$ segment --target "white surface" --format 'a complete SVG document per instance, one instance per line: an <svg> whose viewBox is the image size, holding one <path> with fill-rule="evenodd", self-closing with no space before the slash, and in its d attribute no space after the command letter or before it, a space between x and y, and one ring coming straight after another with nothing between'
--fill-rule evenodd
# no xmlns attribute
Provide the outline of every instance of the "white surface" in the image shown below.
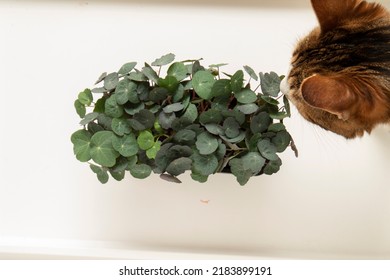
<svg viewBox="0 0 390 280"><path fill-rule="evenodd" d="M135 60L139 62L150 61L171 51L180 59L204 57L206 63L228 62L227 72L247 64L259 71L275 71L282 74L287 71L292 48L297 38L315 26L315 18L310 9L263 9L259 6L224 6L220 3L214 6L185 6L143 5L139 2L117 2L113 5L83 1L55 2L1 2L0 6L0 79L1 83L0 194L0 239L5 242L27 238L31 240L97 240L106 244L121 244L130 250L162 251L266 257L311 258L390 258L390 135L388 126L379 128L370 137L349 141L325 132L307 123L294 111L287 125L299 149L300 157L296 159L291 151L284 153L282 170L277 175L254 178L246 187L240 187L231 176L213 176L207 184L194 183L187 174L182 185L169 184L155 177L141 181L129 178L119 183L112 180L106 185L100 185L87 165L79 163L73 156L70 134L77 129L78 118L73 109L73 102L79 91L92 85L101 72L117 70L123 63ZM29 246L19 245L20 252ZM206 205L200 200L211 200Z"/></svg>

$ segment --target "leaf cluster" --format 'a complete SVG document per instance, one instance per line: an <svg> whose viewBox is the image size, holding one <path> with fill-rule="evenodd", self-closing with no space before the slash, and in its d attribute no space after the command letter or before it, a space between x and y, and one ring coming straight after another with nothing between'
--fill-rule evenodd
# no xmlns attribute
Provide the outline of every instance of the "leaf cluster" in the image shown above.
<svg viewBox="0 0 390 280"><path fill-rule="evenodd" d="M221 172L232 173L241 185L246 184L251 177L263 174L270 175L279 171L282 161L278 155L289 146L296 150L291 137L283 123L283 119L290 116L290 109L288 99L280 94L280 82L282 77L273 72L256 74L248 65L232 74L223 73L219 70L224 64L211 65L207 68L201 65L201 59L176 62L174 54L167 54L151 63L138 68L136 62L125 63L117 72L102 74L97 80L94 88L80 92L74 104L77 113L81 119L80 124L82 128L73 133L71 137L76 158L82 162L88 162L92 171L96 174L100 182L107 183L110 174L115 180L123 180L127 171L134 177L141 179L148 177L153 172L159 174L162 179L174 182L180 182L177 176L187 171L191 172L192 179L205 183L210 175ZM253 90L250 83L254 83L258 86ZM161 75L163 66L167 72Z"/></svg>

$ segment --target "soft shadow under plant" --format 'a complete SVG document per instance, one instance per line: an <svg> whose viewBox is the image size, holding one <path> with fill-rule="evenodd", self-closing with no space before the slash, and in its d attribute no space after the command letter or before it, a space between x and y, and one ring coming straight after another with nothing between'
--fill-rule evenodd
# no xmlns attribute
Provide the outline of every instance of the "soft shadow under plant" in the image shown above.
<svg viewBox="0 0 390 280"><path fill-rule="evenodd" d="M201 60L188 60L174 63L175 55L167 54L149 64L145 63L141 69L136 69L136 62L125 63L117 72L101 75L96 83L97 87L80 92L74 106L81 119L82 128L72 134L71 139L74 146L74 153L79 161L88 163L100 182L105 183L109 180L108 172L115 180L122 180L127 170L135 178L144 179L153 172L159 174L162 179L179 183L178 175L190 170L192 179L201 182L206 182L210 175L221 172L233 174L241 185L246 184L251 177L263 174L270 175L279 171L282 162L278 155L289 146L297 153L295 146L282 120L291 115L288 99L280 93L280 82L282 77L273 72L258 75L248 65L232 74L221 72L220 68L226 64L211 65L207 68L201 65ZM251 83L256 84L255 88L251 90ZM166 69L166 74L162 75L162 68Z"/></svg>

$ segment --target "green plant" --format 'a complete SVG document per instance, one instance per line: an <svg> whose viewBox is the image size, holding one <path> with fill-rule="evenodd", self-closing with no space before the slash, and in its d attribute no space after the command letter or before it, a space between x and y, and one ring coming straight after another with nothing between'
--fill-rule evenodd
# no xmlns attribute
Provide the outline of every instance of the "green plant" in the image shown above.
<svg viewBox="0 0 390 280"><path fill-rule="evenodd" d="M207 181L209 175L220 172L232 173L243 186L251 177L263 174L272 174L279 171L282 162L277 153L282 153L289 145L296 151L291 137L283 123L283 119L290 116L289 102L285 96L281 95L279 89L281 78L274 72L257 75L253 69L248 66L243 67L249 79L244 78L244 71L238 70L232 75L219 71L224 64L210 65L208 69L203 67L200 60L188 60L174 63L175 55L167 54L149 64L145 63L141 70L135 68L136 62L125 63L116 73L103 73L95 83L102 86L80 92L74 104L76 111L82 119L80 123L83 128L73 133L71 137L76 157L80 162L88 162L101 183L106 183L109 178L108 172L115 180L122 180L127 170L135 178L144 179L154 172L160 174L161 178L173 182L180 182L177 176L187 171L191 171L192 179L201 182ZM256 82L257 87L252 91L251 81ZM164 65L167 70L163 76L161 71ZM260 87L262 93L255 93ZM94 103L94 95L99 95Z"/></svg>

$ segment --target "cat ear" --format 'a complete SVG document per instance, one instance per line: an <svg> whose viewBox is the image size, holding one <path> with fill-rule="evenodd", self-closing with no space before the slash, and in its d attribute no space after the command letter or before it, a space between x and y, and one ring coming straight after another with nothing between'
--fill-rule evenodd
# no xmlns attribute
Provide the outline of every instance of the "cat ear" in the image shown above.
<svg viewBox="0 0 390 280"><path fill-rule="evenodd" d="M322 32L324 33L335 28L357 19L365 21L370 21L389 15L385 8L378 4L374 3L369 3L365 1L359 0L311 0L312 5L315 12L317 16L320 26Z"/></svg>
<svg viewBox="0 0 390 280"><path fill-rule="evenodd" d="M351 110L358 97L351 86L344 82L342 77L330 77L316 74L306 79L302 82L301 89L302 96L306 103L313 107L323 110L335 115L340 119L344 120L348 120L350 116Z"/></svg>

